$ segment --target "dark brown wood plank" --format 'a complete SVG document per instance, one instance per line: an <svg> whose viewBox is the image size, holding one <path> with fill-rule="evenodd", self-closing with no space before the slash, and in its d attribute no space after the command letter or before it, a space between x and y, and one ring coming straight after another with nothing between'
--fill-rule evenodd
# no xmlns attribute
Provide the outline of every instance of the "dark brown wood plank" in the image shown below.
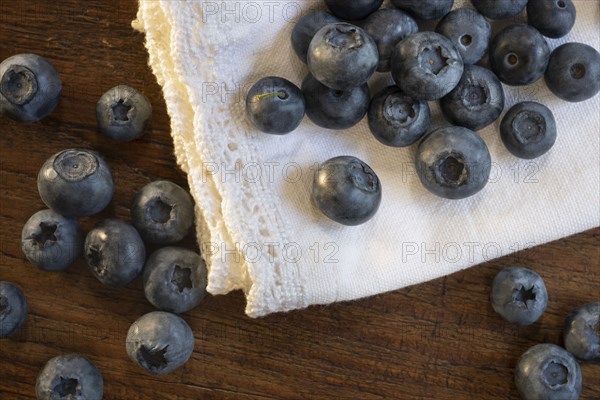
<svg viewBox="0 0 600 400"><path fill-rule="evenodd" d="M144 300L139 279L121 291L104 288L93 278L82 261L64 273L42 273L27 263L20 250L20 230L30 215L44 207L36 192L37 169L50 154L68 147L94 148L103 154L114 171L117 188L112 205L99 216L82 220L86 229L102 217L113 216L128 219L128 207L134 192L151 179L166 178L185 186L185 177L176 167L169 132L169 123L160 89L148 66L142 35L132 30L129 23L135 18L136 2L131 0L118 2L65 0L58 2L32 1L0 2L0 59L27 51L49 57L63 76L64 92L60 105L50 117L39 123L23 126L0 116L0 279L17 282L28 295L31 312L27 325L14 339L0 341L0 399L32 399L37 373L49 358L62 353L85 353L102 371L106 384L105 399L416 399L514 399L513 369L522 351L539 342L560 343L561 322L571 309L583 303L600 300L600 229L596 229L525 251L425 284L363 300L254 319L243 316L244 300L240 293L208 298L200 307L184 315L196 334L196 350L189 364L169 375L156 377L142 371L129 360L125 352L125 337L130 323L153 308ZM524 264L543 275L550 294L550 305L539 323L521 328L509 325L495 315L488 301L491 280L499 269L510 264ZM95 103L105 89L124 83L142 90L150 99L155 110L151 128L141 140L121 146L96 134ZM584 364L584 399L600 399L600 366ZM193 237L185 244L195 248Z"/></svg>

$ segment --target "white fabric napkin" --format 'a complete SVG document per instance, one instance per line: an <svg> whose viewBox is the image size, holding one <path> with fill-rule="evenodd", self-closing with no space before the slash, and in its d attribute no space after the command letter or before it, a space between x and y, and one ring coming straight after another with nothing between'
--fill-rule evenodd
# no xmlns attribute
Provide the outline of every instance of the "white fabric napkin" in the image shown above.
<svg viewBox="0 0 600 400"><path fill-rule="evenodd" d="M306 117L297 131L281 137L264 134L251 127L245 115L245 95L252 84L266 75L282 76L299 85L307 72L306 66L297 58L290 45L290 33L299 16L322 6L322 1L294 0L162 1L140 0L138 15L132 26L145 33L150 64L164 92L178 164L188 175L189 185L197 206L197 231L202 253L209 267L208 292L221 295L240 288L247 296L246 313L251 317L373 295L430 280L509 253L592 228L600 224L600 96L578 104L563 102L551 94L542 80L529 87L505 87L507 109L518 101L533 100L546 104L555 114L559 136L552 151L533 161L518 160L504 149L498 133L500 119L479 133L488 145L494 161L490 181L484 190L469 199L451 201L436 197L424 189L414 171L413 160L416 146L400 149L384 147L371 136L366 121L344 132L320 129ZM311 205L310 194L315 165L337 155L354 155L373 167L382 182L383 200L377 215L366 224L349 228L330 221ZM600 48L600 8L597 1L576 0L577 20L574 30L566 38L548 41L553 48L566 41L578 41ZM370 83L373 93L391 82L388 74L377 74ZM435 101L431 103L434 128L445 124Z"/></svg>

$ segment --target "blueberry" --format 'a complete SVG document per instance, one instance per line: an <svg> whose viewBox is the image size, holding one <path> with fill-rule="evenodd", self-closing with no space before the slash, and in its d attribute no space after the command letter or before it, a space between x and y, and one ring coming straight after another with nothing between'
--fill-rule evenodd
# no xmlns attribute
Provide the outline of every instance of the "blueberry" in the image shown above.
<svg viewBox="0 0 600 400"><path fill-rule="evenodd" d="M43 57L33 54L20 54L9 57L0 63L0 113L4 114L15 120L23 122L32 122L40 120L50 114L58 105L62 88L62 84L59 74L51 63Z"/></svg>
<svg viewBox="0 0 600 400"><path fill-rule="evenodd" d="M416 167L417 173L424 187L432 193L443 198L454 199L460 199L468 197L480 191L487 183L491 168L491 157L485 142L474 132L464 127L448 126L437 129L426 135L417 150L416 159Z"/></svg>
<svg viewBox="0 0 600 400"><path fill-rule="evenodd" d="M79 400L101 400L103 397L104 385L102 375L95 365L84 356L73 354L68 354L55 357L49 360L39 374L37 378L36 387L36 395L38 400L56 400L60 399Z"/></svg>
<svg viewBox="0 0 600 400"><path fill-rule="evenodd" d="M64 217L48 209L39 211L29 218L22 229L21 240L22 250L28 260L38 268L48 271L61 271L71 266L82 253L84 237L77 220Z"/></svg>
<svg viewBox="0 0 600 400"><path fill-rule="evenodd" d="M518 362L515 373L515 381L518 392L523 400L578 400L582 387L582 375L580 366L572 355L562 348L553 344L546 343L536 345L527 350L521 357Z"/></svg>
<svg viewBox="0 0 600 400"><path fill-rule="evenodd" d="M451 41L460 54L464 64L474 64L481 60L487 51L491 33L491 27L487 19L473 9L467 8L459 8L448 13L438 24L436 28L436 32L445 36Z"/></svg>
<svg viewBox="0 0 600 400"><path fill-rule="evenodd" d="M565 320L563 329L563 333L565 348L576 357L583 361L590 361L596 363L600 363L600 302L589 303L579 307L569 314Z"/></svg>
<svg viewBox="0 0 600 400"><path fill-rule="evenodd" d="M500 129L501 138L505 146L514 156L525 159L534 159L546 153L555 143L557 132L555 120L551 111L545 106L539 103L533 102L521 102L513 106L505 115L501 122Z"/></svg>
<svg viewBox="0 0 600 400"><path fill-rule="evenodd" d="M170 181L158 180L145 185L135 196L131 208L131 216L132 222L143 238L149 242L161 244L170 244L182 240L189 232L194 222L194 203L187 191Z"/></svg>
<svg viewBox="0 0 600 400"><path fill-rule="evenodd" d="M417 101L402 93L400 89L395 86L391 86L384 89L375 96L371 102L369 109L368 116L369 128L377 140L386 145L394 147L403 147L411 145L420 139L426 132L430 124L430 110L427 101Z"/></svg>
<svg viewBox="0 0 600 400"><path fill-rule="evenodd" d="M310 43L317 32L326 25L333 23L341 22L339 19L329 13L321 11L316 11L301 17L294 27L291 37L292 47L300 59L305 63L307 63L307 55Z"/></svg>
<svg viewBox="0 0 600 400"><path fill-rule="evenodd" d="M87 263L95 277L106 286L116 288L126 286L141 272L144 265L146 253L144 244L140 236L134 227L123 221L115 219L107 219L97 224L86 236L84 247L84 255Z"/></svg>
<svg viewBox="0 0 600 400"><path fill-rule="evenodd" d="M393 5L410 13L420 19L425 20L431 20L441 18L450 12L453 6L454 0L392 0Z"/></svg>
<svg viewBox="0 0 600 400"><path fill-rule="evenodd" d="M361 224L372 218L376 213L381 202L382 192L380 180L372 169L366 163L352 156L339 156L328 160L319 166L314 178L312 196L316 205L327 217L341 224L352 226Z"/></svg>
<svg viewBox="0 0 600 400"><path fill-rule="evenodd" d="M552 38L559 38L565 36L571 30L574 25L576 17L576 10L572 0L529 0L527 4L527 10L528 24L534 27L545 36Z"/></svg>
<svg viewBox="0 0 600 400"><path fill-rule="evenodd" d="M400 10L396 9L380 9L369 16L363 24L363 28L371 37L375 42L377 46L379 54L379 61L377 71L382 72L388 72L391 68L391 58L394 46L401 40L410 35L418 31L418 26L415 20L411 16Z"/></svg>
<svg viewBox="0 0 600 400"><path fill-rule="evenodd" d="M159 309L170 312L179 313L188 311L199 305L205 296L207 281L207 271L205 263L197 253L180 247L165 247L154 252L148 259L144 267L143 278L145 296L149 302Z"/></svg>
<svg viewBox="0 0 600 400"><path fill-rule="evenodd" d="M174 314L161 311L155 311L144 315L132 324L128 332L126 340L126 350L131 360L141 367L156 375L168 373L185 364L191 356L194 348L194 338L191 328L182 318Z"/></svg>
<svg viewBox="0 0 600 400"><path fill-rule="evenodd" d="M100 130L103 134L112 139L119 141L130 141L141 137L150 120L152 112L152 108L148 99L142 94L133 88L124 85L120 85L110 89L103 94L97 102L96 113L97 123Z"/></svg>
<svg viewBox="0 0 600 400"><path fill-rule="evenodd" d="M338 17L344 20L360 20L365 18L378 9L384 1L382 0L354 0L350 1L346 0L325 0L325 3L331 12Z"/></svg>
<svg viewBox="0 0 600 400"><path fill-rule="evenodd" d="M500 19L506 19L513 18L524 10L527 4L528 0L472 0L473 6L483 15L488 18L497 20Z"/></svg>
<svg viewBox="0 0 600 400"><path fill-rule="evenodd" d="M527 268L521 267L509 267L500 271L494 279L491 292L491 301L493 309L501 316L509 322L519 325L529 325L538 320L547 308L548 298L545 285L541 277L535 272Z"/></svg>
<svg viewBox="0 0 600 400"><path fill-rule="evenodd" d="M491 68L502 82L511 85L527 85L536 81L542 77L547 66L550 56L550 49L545 39L535 28L522 24L514 24L505 28L494 37L490 45L489 55Z"/></svg>
<svg viewBox="0 0 600 400"><path fill-rule="evenodd" d="M472 130L480 130L492 123L499 117L504 108L504 94L502 86L496 75L487 69L476 65L465 66L463 75L458 85L447 95L440 100L441 109L448 121L455 125L463 126Z"/></svg>
<svg viewBox="0 0 600 400"><path fill-rule="evenodd" d="M22 327L26 320L28 315L28 306L26 298L20 288L11 282L4 281L0 281L0 339L9 337L13 335Z"/></svg>
<svg viewBox="0 0 600 400"><path fill-rule="evenodd" d="M572 42L563 44L554 50L551 54L547 69L545 73L545 80L548 87L557 97L570 102L580 102L594 97L600 90L600 53L592 47L585 44Z"/></svg>
<svg viewBox="0 0 600 400"><path fill-rule="evenodd" d="M345 129L354 126L364 117L368 110L370 98L368 85L366 83L360 86L351 88L347 88L347 90L337 90L331 89L316 80L310 73L304 80L302 84L302 89L306 102L306 112L309 119L319 126L328 129Z"/></svg>
<svg viewBox="0 0 600 400"><path fill-rule="evenodd" d="M365 84L376 70L379 60L377 46L374 41L362 28L346 23L328 24L318 31L311 42L308 53L308 66L311 73L316 79L328 87L337 90L345 90Z"/></svg>
<svg viewBox="0 0 600 400"><path fill-rule="evenodd" d="M445 36L432 32L419 32L409 36L397 44L394 50L391 63L392 77L401 90L413 98L419 100L436 100L448 94L459 82L463 72L463 63L460 55L452 43Z"/></svg>
<svg viewBox="0 0 600 400"><path fill-rule="evenodd" d="M109 167L97 153L79 149L69 149L57 153L51 157L42 165L37 178L38 191L42 200L49 208L66 217L89 216L100 212L108 205L112 198L114 190L114 184Z"/></svg>
<svg viewBox="0 0 600 400"><path fill-rule="evenodd" d="M246 110L249 117L254 126L261 131L266 133L280 135L289 133L297 128L303 119L305 111L305 101L299 88L291 82L283 78L270 76L263 78L254 84L248 93L246 99Z"/></svg>

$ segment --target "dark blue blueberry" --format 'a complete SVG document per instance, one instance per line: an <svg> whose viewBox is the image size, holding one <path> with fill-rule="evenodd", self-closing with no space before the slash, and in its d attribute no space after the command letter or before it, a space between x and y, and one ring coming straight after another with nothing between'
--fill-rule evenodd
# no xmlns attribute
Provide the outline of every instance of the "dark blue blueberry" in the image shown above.
<svg viewBox="0 0 600 400"><path fill-rule="evenodd" d="M518 325L530 325L539 319L547 308L548 301L548 297L545 285L541 277L535 272L527 268L521 267L509 267L500 271L494 279L491 292L491 301L493 309L501 316L508 321Z"/></svg>
<svg viewBox="0 0 600 400"><path fill-rule="evenodd" d="M501 122L500 129L501 138L505 146L514 156L525 159L533 159L538 157L549 151L555 142L557 134L556 124L551 110L539 103L533 102L522 102L515 105L506 113Z"/></svg>
<svg viewBox="0 0 600 400"><path fill-rule="evenodd" d="M423 20L431 20L441 18L450 12L453 6L454 0L392 0L393 5L410 13L416 17Z"/></svg>
<svg viewBox="0 0 600 400"><path fill-rule="evenodd" d="M133 226L123 221L115 219L106 219L98 224L87 234L84 246L84 256L91 271L98 280L108 287L117 288L125 286L138 276L144 265L146 253L144 244L139 234Z"/></svg>
<svg viewBox="0 0 600 400"><path fill-rule="evenodd" d="M400 89L395 86L391 86L384 89L375 96L371 102L369 109L368 116L369 128L377 140L386 145L394 147L403 147L411 145L420 139L426 132L430 125L430 110L427 101L417 101L402 93Z"/></svg>
<svg viewBox="0 0 600 400"><path fill-rule="evenodd" d="M496 75L487 69L476 65L466 65L464 69L463 75L458 85L447 95L440 100L441 109L448 121L455 125L463 126L472 130L480 130L492 123L499 117L504 108L504 94L502 86Z"/></svg>
<svg viewBox="0 0 600 400"><path fill-rule="evenodd" d="M100 212L108 205L112 198L114 190L114 185L110 169L103 159L96 152L78 149L69 149L57 153L51 157L42 165L37 178L38 191L42 200L49 208L66 217L90 216Z"/></svg>
<svg viewBox="0 0 600 400"><path fill-rule="evenodd" d="M270 76L263 78L254 84L248 93L246 99L246 110L249 117L254 126L261 131L266 133L280 135L289 133L297 128L303 119L305 111L305 101L299 88L291 82L283 78Z"/></svg>
<svg viewBox="0 0 600 400"><path fill-rule="evenodd" d="M302 89L306 102L306 112L311 121L321 127L328 129L345 129L354 126L364 117L368 110L370 98L368 85L366 83L360 86L343 90L337 90L331 89L316 80L313 76L309 74L302 83Z"/></svg>
<svg viewBox="0 0 600 400"><path fill-rule="evenodd" d="M527 4L528 0L472 0L472 3L477 10L483 15L488 18L497 20L500 19L508 19L514 17L524 10Z"/></svg>
<svg viewBox="0 0 600 400"><path fill-rule="evenodd" d="M121 85L110 89L101 96L97 103L96 112L97 123L100 130L103 134L112 139L119 141L130 141L141 137L150 120L152 113L152 108L148 99L142 94L129 86Z"/></svg>
<svg viewBox="0 0 600 400"><path fill-rule="evenodd" d="M189 232L194 223L194 203L188 192L174 183L169 181L160 180L151 182L142 188L134 197L131 208L131 216L132 222L143 238L149 242L160 244L171 244L182 240Z"/></svg>
<svg viewBox="0 0 600 400"><path fill-rule="evenodd" d="M20 288L11 282L4 281L0 281L0 339L9 337L13 335L22 327L26 320L28 315L28 306L26 298Z"/></svg>
<svg viewBox="0 0 600 400"><path fill-rule="evenodd" d="M380 72L388 72L391 68L391 58L394 46L401 40L410 35L418 31L418 26L415 20L409 14L397 9L380 9L369 16L363 24L363 28L372 38L375 42L377 46L379 54L379 63L377 69Z"/></svg>
<svg viewBox="0 0 600 400"><path fill-rule="evenodd" d="M382 196L381 184L376 174L366 163L352 156L340 156L328 160L319 166L314 179L312 197L316 205L327 217L341 224L352 226L361 224L372 218L378 210Z"/></svg>
<svg viewBox="0 0 600 400"><path fill-rule="evenodd" d="M576 357L583 361L590 361L594 363L600 363L600 302L589 303L579 307L569 314L565 320L563 329L563 333L565 348Z"/></svg>
<svg viewBox="0 0 600 400"><path fill-rule="evenodd" d="M397 85L409 96L418 100L436 100L448 94L459 82L463 72L463 64L461 56L449 39L442 35L432 32L419 32L409 36L397 44L392 57L391 68L392 76Z"/></svg>
<svg viewBox="0 0 600 400"><path fill-rule="evenodd" d="M349 20L351 21L364 19L379 8L383 2L383 0L354 0L350 1L346 0L325 0L325 3L331 12L338 17L344 20Z"/></svg>
<svg viewBox="0 0 600 400"><path fill-rule="evenodd" d="M464 64L475 64L484 56L488 48L491 32L491 27L487 19L473 9L467 8L459 8L448 13L438 24L436 28L436 32L445 36L451 41L460 54Z"/></svg>
<svg viewBox="0 0 600 400"><path fill-rule="evenodd" d="M160 310L179 313L188 311L199 305L205 296L207 283L207 271L205 263L199 255L193 251L178 247L165 247L154 252L148 259L145 265L143 275L144 292L148 301Z"/></svg>
<svg viewBox="0 0 600 400"><path fill-rule="evenodd" d="M443 198L454 199L460 199L468 197L480 191L487 184L491 167L491 156L485 143L475 132L463 127L447 126L435 130L428 134L419 145L416 156L416 165L417 173L424 187L432 193Z"/></svg>
<svg viewBox="0 0 600 400"><path fill-rule="evenodd" d="M337 90L345 90L365 84L376 70L379 60L377 46L374 41L362 28L346 23L328 24L319 30L310 43L308 55L308 66L311 73L316 79L328 87Z"/></svg>
<svg viewBox="0 0 600 400"><path fill-rule="evenodd" d="M48 271L59 271L70 267L82 253L83 248L84 236L78 221L74 219L64 217L49 209L37 212L26 222L22 230L21 240L22 250L28 260L38 268Z"/></svg>
<svg viewBox="0 0 600 400"><path fill-rule="evenodd" d="M498 33L491 42L489 51L490 63L491 68L501 81L509 85L527 85L536 81L542 77L547 66L550 56L550 49L545 39L535 28L522 24L515 24L507 27Z"/></svg>
<svg viewBox="0 0 600 400"><path fill-rule="evenodd" d="M49 360L39 374L37 378L36 387L36 395L38 400L57 400L61 399L70 400L102 400L104 385L102 375L96 366L84 356L73 354L56 356Z"/></svg>
<svg viewBox="0 0 600 400"><path fill-rule="evenodd" d="M307 55L310 43L317 32L326 25L333 23L341 22L339 19L329 13L321 11L316 11L302 17L295 25L291 35L292 47L300 59L305 63L307 63Z"/></svg>
<svg viewBox="0 0 600 400"><path fill-rule="evenodd" d="M518 392L523 400L578 400L582 387L582 375L580 366L570 353L557 345L546 343L536 345L527 350L521 357L518 362L515 373L515 381Z"/></svg>
<svg viewBox="0 0 600 400"><path fill-rule="evenodd" d="M144 315L132 324L128 332L126 340L126 350L131 360L141 367L156 375L169 373L185 364L192 355L194 347L194 338L192 330L184 320L175 314L161 311L155 311Z"/></svg>
<svg viewBox="0 0 600 400"><path fill-rule="evenodd" d="M565 36L571 30L574 25L576 17L576 10L572 0L529 0L527 4L527 10L528 24L534 27L545 36L552 38L559 38Z"/></svg>
<svg viewBox="0 0 600 400"><path fill-rule="evenodd" d="M545 80L548 87L557 97L570 102L577 102L584 101L593 97L600 91L600 53L592 47L585 44L572 42L561 45L552 52L545 75Z"/></svg>
<svg viewBox="0 0 600 400"><path fill-rule="evenodd" d="M18 54L4 60L0 65L0 113L4 114L15 120L23 122L32 122L40 120L50 114L58 105L62 88L62 83L59 75L53 65L44 58L34 54Z"/></svg>

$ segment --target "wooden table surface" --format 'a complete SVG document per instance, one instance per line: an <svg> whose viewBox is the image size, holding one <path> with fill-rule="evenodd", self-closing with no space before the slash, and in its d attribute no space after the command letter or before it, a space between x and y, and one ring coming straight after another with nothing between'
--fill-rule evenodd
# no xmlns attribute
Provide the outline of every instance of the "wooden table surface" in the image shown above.
<svg viewBox="0 0 600 400"><path fill-rule="evenodd" d="M169 121L158 84L148 67L143 35L129 27L136 14L136 1L20 1L0 1L0 60L17 53L32 52L49 58L61 73L64 89L60 106L44 121L26 126L0 116L0 255L0 279L18 283L28 297L31 312L25 326L14 339L0 341L0 400L33 399L36 375L49 358L65 353L81 353L94 361L104 375L105 399L516 399L512 372L520 355L532 345L544 342L560 344L563 319L572 309L583 303L600 300L600 271L599 228L524 251L428 283L363 300L254 319L246 318L242 293L207 298L200 307L183 315L195 332L196 349L188 365L166 376L152 376L132 363L125 352L125 338L130 323L153 308L144 298L139 278L125 289L113 290L103 287L90 273L82 260L64 273L43 273L27 263L20 249L20 231L30 215L44 207L36 191L36 175L45 158L62 149L72 147L95 149L105 156L115 175L116 191L113 202L101 215L81 220L87 230L103 217L115 216L129 220L128 208L134 192L150 181L161 177L185 185L185 177L176 167L169 132ZM551 301L541 320L529 327L516 327L505 322L492 311L488 298L492 279L501 268L513 264L527 265L543 275ZM123 83L137 88L149 97L154 108L152 126L141 140L122 145L108 140L96 132L95 103L105 89ZM600 399L600 366L583 364L583 399ZM194 239L189 237L185 245L195 249Z"/></svg>

